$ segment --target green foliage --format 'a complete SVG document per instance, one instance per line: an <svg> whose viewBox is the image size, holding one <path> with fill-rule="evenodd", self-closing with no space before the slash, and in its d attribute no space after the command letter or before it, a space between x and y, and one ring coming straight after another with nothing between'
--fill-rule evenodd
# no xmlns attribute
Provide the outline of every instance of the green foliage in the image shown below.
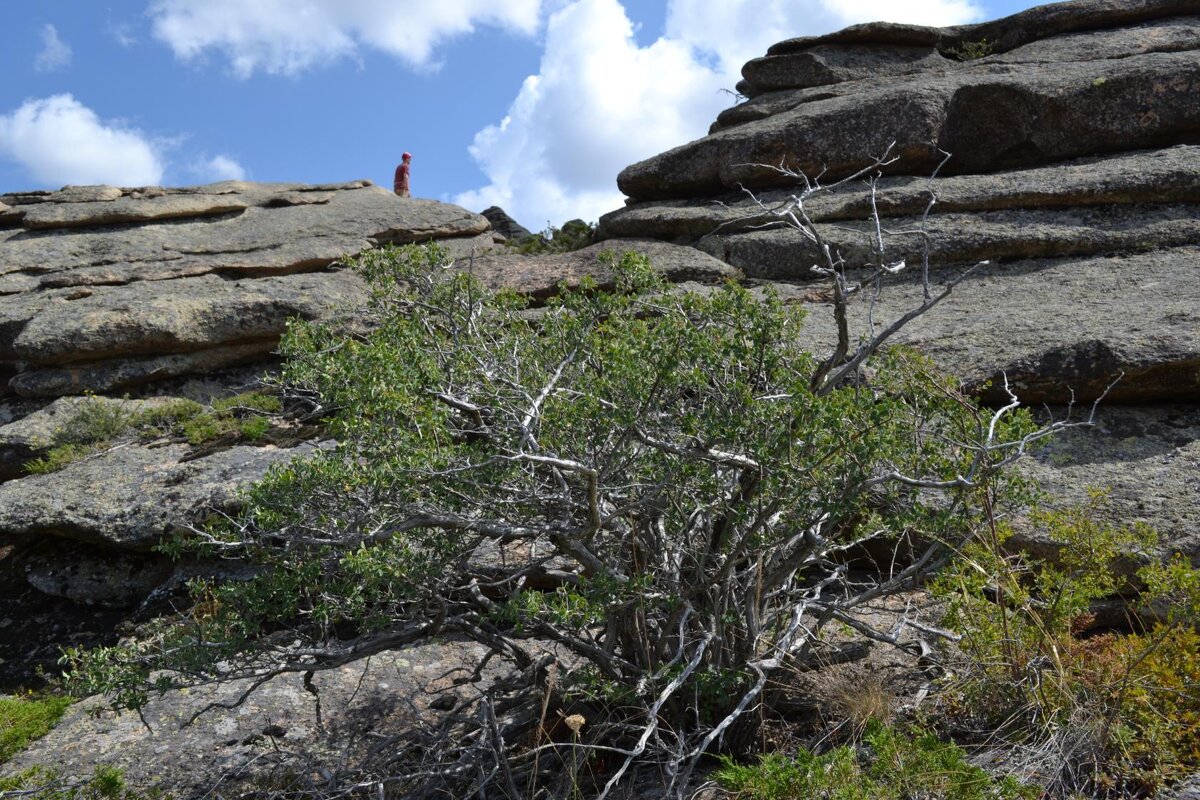
<svg viewBox="0 0 1200 800"><path fill-rule="evenodd" d="M510 249L519 253L531 255L572 252L588 246L594 242L597 224L575 219L564 223L561 228L550 225L542 232L508 242L506 246Z"/></svg>
<svg viewBox="0 0 1200 800"><path fill-rule="evenodd" d="M99 451L103 447L73 444L65 444L53 447L40 457L27 462L24 467L27 474L34 475L53 473L62 469L70 464L81 460Z"/></svg>
<svg viewBox="0 0 1200 800"><path fill-rule="evenodd" d="M980 539L964 549L961 560L939 578L935 591L948 603L947 624L962 634L961 648L966 660L951 686L955 714L1030 741L1050 742L1086 732L1087 744L1075 748L1082 763L1069 765L1084 781L1065 790L1141 793L1200 767L1200 573L1181 557L1132 569L1156 541L1155 533L1141 524L1124 529L1097 522L1106 496L1095 491L1089 505L1060 511L1034 512L1032 518L1044 537L1062 545L1053 561L1038 560L1004 547L1010 532L1001 528L993 540ZM1092 606L1098 601L1129 590L1131 571L1134 582L1145 587L1136 602L1161 614L1148 628L1134 621L1133 632L1080 636L1093 625Z"/></svg>
<svg viewBox="0 0 1200 800"><path fill-rule="evenodd" d="M131 421L129 427L135 429L142 438L155 438L169 435L192 420L207 415L205 407L198 402L182 398L176 398L156 406L152 406L137 413Z"/></svg>
<svg viewBox="0 0 1200 800"><path fill-rule="evenodd" d="M198 554L234 557L260 565L254 577L237 583L196 582L192 612L116 649L71 654L70 683L80 691L106 691L118 705L136 708L171 681L232 679L275 660L301 672L387 647L449 633L480 641L521 668L526 650L550 639L572 654L558 687L569 701L590 703L584 736L607 744L652 721L690 750L754 688L763 655L781 650L856 611L844 587L847 566L870 542L883 548L957 542L987 519L975 500L985 483L992 506L1003 501L991 471L1008 453L972 445L991 420L918 356L898 350L880 352L864 379L825 385L801 334L803 311L768 291L760 297L733 283L702 294L671 292L641 255L629 254L613 262L616 290L600 292L592 281L562 292L534 317L512 293L491 294L469 274L449 269L436 246L370 251L352 262L371 288L371 304L351 332L334 323L293 321L281 345L286 385L336 411L327 428L339 446L278 467L247 493L244 514L221 520L189 546ZM1028 416L1017 412L994 423L1001 439L1016 439L1031 429ZM888 476L918 475L947 485L922 492ZM874 588L877 598L911 585L899 577ZM792 616L801 607L811 616L802 627Z"/></svg>
<svg viewBox="0 0 1200 800"><path fill-rule="evenodd" d="M202 445L223 437L230 437L254 441L263 437L273 426L270 416L282 413L282 403L279 396L260 391L254 391L214 400L210 409L195 401L177 398L136 411L130 411L120 403L98 398L89 398L53 432L51 447L46 454L25 464L28 474L43 474L57 471L72 463L109 448L121 440L151 440L163 437L181 437L193 445Z"/></svg>
<svg viewBox="0 0 1200 800"><path fill-rule="evenodd" d="M80 782L67 781L55 770L42 767L34 767L8 777L0 777L0 797L17 796L31 800L163 800L165 794L156 790L145 792L129 789L122 770L114 766L97 766L90 778Z"/></svg>
<svg viewBox="0 0 1200 800"><path fill-rule="evenodd" d="M72 702L70 698L58 696L8 696L0 698L0 763L5 762L32 742L48 733L58 721Z"/></svg>
<svg viewBox="0 0 1200 800"><path fill-rule="evenodd" d="M213 401L212 406L215 413L219 415L226 415L241 412L255 412L265 414L276 414L282 411L282 403L278 395L260 391L252 391L243 393L227 398L218 398Z"/></svg>
<svg viewBox="0 0 1200 800"><path fill-rule="evenodd" d="M54 433L53 440L56 445L92 445L112 440L124 432L130 423L130 416L120 404L93 397L86 399L78 405L76 412L66 420Z"/></svg>
<svg viewBox="0 0 1200 800"><path fill-rule="evenodd" d="M969 764L960 748L924 731L904 731L872 721L867 727L860 747L842 746L820 755L802 748L793 758L777 753L762 756L757 764L744 766L726 757L716 775L717 781L738 800L907 800L914 797L934 800L1031 800L1039 795L1035 788L1021 785L1011 778L995 779L979 768Z"/></svg>
<svg viewBox="0 0 1200 800"><path fill-rule="evenodd" d="M955 48L951 48L946 51L947 55L959 61L965 61L976 60L990 55L995 52L995 44L985 38L978 41L967 41Z"/></svg>
<svg viewBox="0 0 1200 800"><path fill-rule="evenodd" d="M89 397L77 406L76 411L55 430L51 442L52 446L45 455L26 464L25 469L30 474L46 474L60 469L108 447L112 441L124 433L132 423L131 415L118 403L109 402L100 398Z"/></svg>

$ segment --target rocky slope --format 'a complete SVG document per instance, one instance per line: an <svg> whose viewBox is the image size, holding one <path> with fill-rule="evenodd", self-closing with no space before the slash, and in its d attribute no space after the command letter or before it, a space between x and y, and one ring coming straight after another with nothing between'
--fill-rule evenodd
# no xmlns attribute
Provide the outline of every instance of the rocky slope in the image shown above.
<svg viewBox="0 0 1200 800"><path fill-rule="evenodd" d="M920 264L926 240L935 288L985 259L941 305L906 329L902 336L991 403L1005 376L1026 401L1062 418L1068 402L1094 400L1117 379L1091 428L1074 429L1038 450L1023 466L1058 504L1081 502L1090 485L1110 487L1113 522L1147 521L1164 534L1164 547L1200 559L1200 148L1200 7L1195 0L1078 0L1034 9L1000 21L948 29L876 24L781 43L745 66L744 101L720 115L709 136L627 168L618 180L631 202L601 220L602 243L575 253L523 257L492 247L496 237L521 235L502 212L483 217L439 202L398 198L365 182L320 186L226 183L180 189L87 187L0 196L0 692L29 678L12 664L53 664L59 645L99 641L143 598L188 576L150 551L156 541L236 502L236 489L319 443L303 428L253 440L235 437L197 446L177 436L129 440L44 476L25 472L84 403L132 416L186 399L206 408L253 385L271 362L287 318L339 315L364 299L363 285L338 264L339 257L387 242L439 240L485 283L542 298L588 274L608 281L603 251L640 250L672 281L710 283L732 278L769 286L810 310L807 332L816 347L833 341L827 290L809 270L820 254L773 212L795 191L774 166L821 176L826 184L853 173L896 142L874 198L891 258ZM279 678L260 700L176 734L177 723L211 700L236 698L237 687L156 701L150 713L166 738L128 716L92 719L80 710L18 763L60 759L84 775L94 764L118 759L136 776L153 775L173 749L182 791L208 792L214 776L326 738L299 681ZM426 692L461 655L461 646L451 643L322 676L331 733L357 725L393 725L428 711ZM873 259L872 194L859 180L808 202L805 209L852 265ZM903 273L880 297L875 318L891 320L919 301L921 285ZM1025 544L1048 552L1055 546L1024 530ZM867 307L856 303L851 312L861 326Z"/></svg>
<svg viewBox="0 0 1200 800"><path fill-rule="evenodd" d="M721 113L708 136L629 167L618 178L630 201L601 220L600 237L649 237L700 248L760 281L771 281L811 309L809 331L816 341L833 341L825 294L804 287L821 257L813 243L774 213L799 189L778 167L833 185L891 149L874 197L863 179L813 197L804 208L850 265L871 263L875 247L872 202L878 210L889 259L920 265L926 240L935 285L986 259L943 303L901 335L993 403L1006 376L1026 403L1056 405L1096 399L1115 381L1092 432L1078 432L1048 447L1029 468L1061 502L1080 500L1087 484L1113 487L1112 519L1149 521L1167 538L1166 549L1182 549L1200 563L1200 478L1195 470L1200 394L1200 158L1200 4L1183 0L1079 0L1035 8L1002 20L947 29L885 24L859 25L831 35L783 41L743 67L745 101ZM876 317L889 321L913 305L922 290L911 273L884 292ZM851 310L863 322L865 303Z"/></svg>
<svg viewBox="0 0 1200 800"><path fill-rule="evenodd" d="M603 251L641 249L671 278L712 282L738 276L736 269L690 248L655 242L618 241L572 253L531 257L492 252L497 233L485 217L431 200L405 199L361 181L323 186L231 182L179 189L86 187L2 196L0 215L0 547L15 545L28 581L46 593L91 603L124 603L139 599L170 573L161 560L147 554L162 538L232 506L239 488L310 447L296 429L253 438L226 435L198 446L178 435L119 437L119 441L49 474L27 475L29 462L44 455L79 413L129 420L184 400L205 407L248 387L268 368L288 318L318 319L351 312L366 299L361 279L338 264L341 257L383 244L436 240L487 284L544 297L588 274L605 281L609 270L599 259Z"/></svg>

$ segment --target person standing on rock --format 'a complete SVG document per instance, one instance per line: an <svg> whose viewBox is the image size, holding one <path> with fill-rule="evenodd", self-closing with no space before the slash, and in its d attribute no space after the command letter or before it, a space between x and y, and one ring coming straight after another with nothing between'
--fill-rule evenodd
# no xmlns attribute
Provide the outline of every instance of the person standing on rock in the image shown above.
<svg viewBox="0 0 1200 800"><path fill-rule="evenodd" d="M403 152L401 164L396 167L394 178L394 193L401 197L411 197L410 186L410 163L413 156L408 152Z"/></svg>

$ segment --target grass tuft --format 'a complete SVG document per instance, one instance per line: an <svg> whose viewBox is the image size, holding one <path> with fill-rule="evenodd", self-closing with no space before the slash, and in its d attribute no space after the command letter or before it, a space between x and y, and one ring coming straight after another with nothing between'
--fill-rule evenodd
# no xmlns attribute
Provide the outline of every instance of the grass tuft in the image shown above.
<svg viewBox="0 0 1200 800"><path fill-rule="evenodd" d="M34 741L46 735L60 719L72 702L70 698L57 696L37 697L33 696L0 697L0 763L7 761Z"/></svg>

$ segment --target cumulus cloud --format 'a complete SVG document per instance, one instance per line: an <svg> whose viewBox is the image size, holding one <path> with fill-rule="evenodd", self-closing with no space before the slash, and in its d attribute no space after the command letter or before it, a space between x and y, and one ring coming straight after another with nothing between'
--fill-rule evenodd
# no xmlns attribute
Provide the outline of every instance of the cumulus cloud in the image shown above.
<svg viewBox="0 0 1200 800"><path fill-rule="evenodd" d="M457 196L456 202L474 209L497 203L528 225L540 228L547 220L558 224L571 216L592 219L621 203L613 181L617 171L633 161L694 138L723 104L716 74L698 59L687 42L663 37L647 47L638 47L630 20L618 0L578 0L550 17L539 75L527 78L504 120L477 133L470 151L492 183L486 187Z"/></svg>
<svg viewBox="0 0 1200 800"><path fill-rule="evenodd" d="M213 182L231 180L246 180L247 174L245 168L236 160L224 155L218 155L203 162L198 172L202 179Z"/></svg>
<svg viewBox="0 0 1200 800"><path fill-rule="evenodd" d="M646 48L638 45L624 7L616 0L576 0L550 17L539 74L526 79L503 121L479 131L469 151L490 180L487 186L457 195L455 202L476 210L495 203L532 228L574 217L592 219L623 204L614 177L624 166L704 135L717 113L731 101L720 90L734 88L743 62L764 53L768 45L789 37L825 32L852 24L876 19L934 25L956 24L982 18L982 10L974 0L733 0L669 0L665 34Z"/></svg>
<svg viewBox="0 0 1200 800"><path fill-rule="evenodd" d="M770 45L785 38L824 33L862 22L885 21L937 26L955 25L981 19L984 11L975 0L908 0L902 3L891 0L723 0L719 4L707 0L669 0L666 36L685 41L698 50L716 56L721 72L735 80L742 65L749 59L763 54Z"/></svg>
<svg viewBox="0 0 1200 800"><path fill-rule="evenodd" d="M45 24L42 29L41 35L42 41L42 47L35 59L35 69L40 72L48 72L66 68L70 65L72 57L72 50L70 46L60 39L56 27L51 24Z"/></svg>
<svg viewBox="0 0 1200 800"><path fill-rule="evenodd" d="M150 7L154 36L169 45L179 59L194 60L212 49L225 55L236 75L247 77L259 69L271 74L294 74L314 66L357 55L363 46L384 51L419 67L430 64L435 47L447 38L471 32L478 25L495 26L529 35L537 30L543 0L436 0L253 0L154 0Z"/></svg>
<svg viewBox="0 0 1200 800"><path fill-rule="evenodd" d="M160 184L164 169L162 157L152 142L140 132L111 121L102 121L96 113L69 94L61 94L42 99L30 100L8 115L0 115L0 156L16 162L24 168L34 182L43 186L59 186L69 184L110 184L128 186Z"/></svg>

